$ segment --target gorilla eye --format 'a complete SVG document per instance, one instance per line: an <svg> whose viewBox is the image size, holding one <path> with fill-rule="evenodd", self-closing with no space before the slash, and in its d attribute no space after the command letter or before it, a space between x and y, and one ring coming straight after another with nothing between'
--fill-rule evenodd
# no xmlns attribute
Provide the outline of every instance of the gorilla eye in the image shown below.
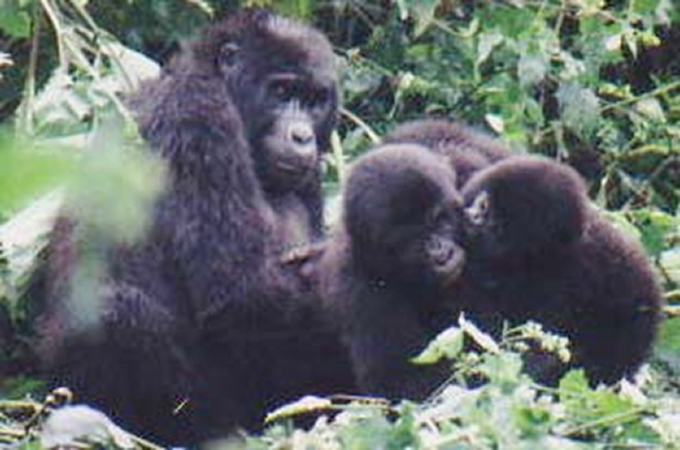
<svg viewBox="0 0 680 450"><path fill-rule="evenodd" d="M490 204L490 199L487 192L483 191L476 196L470 206L464 209L466 217L473 225L482 225L487 220Z"/></svg>
<svg viewBox="0 0 680 450"><path fill-rule="evenodd" d="M322 106L327 104L330 100L331 95L329 89L319 89L314 92L311 98L311 104L314 106Z"/></svg>
<svg viewBox="0 0 680 450"><path fill-rule="evenodd" d="M297 90L297 82L295 76L283 76L275 78L271 81L268 87L268 92L270 96L278 100L287 101L295 97Z"/></svg>

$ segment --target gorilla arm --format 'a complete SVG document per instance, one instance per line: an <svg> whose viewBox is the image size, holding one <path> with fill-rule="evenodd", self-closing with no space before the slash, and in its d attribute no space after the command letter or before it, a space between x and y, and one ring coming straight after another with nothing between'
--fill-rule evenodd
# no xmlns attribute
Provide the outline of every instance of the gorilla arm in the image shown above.
<svg viewBox="0 0 680 450"><path fill-rule="evenodd" d="M225 307L249 309L271 318L271 311L262 305L266 298L277 297L283 282L278 265L270 263L268 255L273 243L273 213L265 200L254 171L249 147L243 135L242 123L224 87L217 81L198 76L189 76L162 80L166 85L158 87L173 93L158 96L161 100L146 118L141 117L141 127L151 147L162 151L170 163L174 191L161 200L157 208L159 231L175 244L165 247L174 253L167 256L180 276L193 312L200 326Z"/></svg>

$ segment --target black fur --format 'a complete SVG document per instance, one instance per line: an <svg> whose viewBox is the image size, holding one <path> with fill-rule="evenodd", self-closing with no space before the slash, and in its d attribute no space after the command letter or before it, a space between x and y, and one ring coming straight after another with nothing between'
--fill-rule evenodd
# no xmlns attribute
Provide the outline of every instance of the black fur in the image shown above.
<svg viewBox="0 0 680 450"><path fill-rule="evenodd" d="M362 392L367 394L421 399L446 377L447 369L441 366L419 367L408 362L439 332L456 316L442 304L442 296L462 271L464 254L452 237L459 233L460 213L460 199L455 186L455 175L442 158L422 146L411 144L388 144L359 158L352 167L344 192L343 221L327 244L317 267L320 292L327 302L332 321L339 326L349 350Z"/></svg>
<svg viewBox="0 0 680 450"><path fill-rule="evenodd" d="M283 250L321 235L320 153L327 149L336 117L337 99L332 48L320 33L301 24L258 10L246 10L211 27L176 59L159 79L145 86L132 102L144 139L169 164L171 183L153 210L153 224L146 238L133 246L116 248L107 258L109 269L97 296L102 308L98 328L82 328L68 305L69 281L77 254L73 224L62 218L53 241L49 275L49 309L42 319L42 355L56 382L72 386L80 400L93 403L133 430L163 442L190 443L214 434L223 434L237 426L257 427L266 409L306 393L325 393L351 388L353 379L336 338L323 327L312 304L306 302L297 277L281 268L279 256ZM189 400L177 413L172 410L184 400Z"/></svg>
<svg viewBox="0 0 680 450"><path fill-rule="evenodd" d="M475 174L462 190L466 209L466 247L468 256L460 296L468 296L468 305L477 305L475 313L483 320L495 316L495 327L501 319L517 324L531 319L543 324L548 330L568 336L572 343L573 361L567 365L535 353L527 358L528 371L542 382L555 383L568 367L584 366L591 382L612 383L635 372L649 354L659 322L662 299L653 271L641 247L625 237L589 206L584 182L570 167L539 157L514 157L498 163Z"/></svg>
<svg viewBox="0 0 680 450"><path fill-rule="evenodd" d="M405 123L398 126L384 137L383 142L388 143L413 143L425 146L446 157L456 170L458 187L463 186L474 172L512 155L512 151L500 142L458 122L436 119L425 119Z"/></svg>

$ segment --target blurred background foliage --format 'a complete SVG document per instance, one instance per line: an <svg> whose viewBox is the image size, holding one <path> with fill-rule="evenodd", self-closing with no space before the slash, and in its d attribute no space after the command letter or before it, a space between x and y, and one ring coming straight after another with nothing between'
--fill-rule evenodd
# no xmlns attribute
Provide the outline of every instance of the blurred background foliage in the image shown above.
<svg viewBox="0 0 680 450"><path fill-rule="evenodd" d="M588 180L592 198L621 228L641 239L661 274L673 314L680 295L680 9L669 0L106 0L0 0L0 199L0 376L26 371L30 364L20 357L30 334L31 308L23 301L24 283L44 245L50 221L61 202L53 198L55 186L67 185L80 208L79 217L94 224L108 240L129 239L115 230L143 229L144 218L124 211L144 209L162 187L162 166L139 153L119 152L111 147L138 147L135 127L123 102L142 80L154 77L188 37L216 17L242 6L266 6L315 24L333 41L341 70L342 112L334 150L327 158L327 183L331 192L342 177L346 163L401 121L428 116L455 118L502 139L520 152L542 153L573 165ZM660 363L680 373L680 323L670 319L658 349ZM93 190L92 169L105 189Z"/></svg>

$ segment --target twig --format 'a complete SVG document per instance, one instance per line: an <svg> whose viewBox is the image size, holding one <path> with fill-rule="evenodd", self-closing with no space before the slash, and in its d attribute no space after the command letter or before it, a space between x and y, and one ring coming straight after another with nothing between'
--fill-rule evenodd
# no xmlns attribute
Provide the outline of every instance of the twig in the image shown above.
<svg viewBox="0 0 680 450"><path fill-rule="evenodd" d="M680 81L677 81L642 94L638 96L607 105L601 108L600 112L603 113L607 111L625 106L629 104L634 103L642 99L650 97L654 97L665 94L669 93L676 89L680 89Z"/></svg>
<svg viewBox="0 0 680 450"><path fill-rule="evenodd" d="M45 12L53 28L55 33L58 53L59 65L61 68L66 67L67 63L64 49L62 36L63 32L60 24L57 12L49 0L40 0L40 4Z"/></svg>
<svg viewBox="0 0 680 450"><path fill-rule="evenodd" d="M373 144L378 144L382 141L378 134L374 132L370 126L359 117L350 111L343 107L340 108L340 113L356 124L358 126L365 132Z"/></svg>
<svg viewBox="0 0 680 450"><path fill-rule="evenodd" d="M639 407L618 414L614 414L579 425L572 427L561 434L567 437L581 434L589 429L604 426L618 424L632 420L647 410L645 407Z"/></svg>
<svg viewBox="0 0 680 450"><path fill-rule="evenodd" d="M676 317L680 316L680 305L667 305L662 309L668 316ZM675 301L680 300L680 288L666 293L663 297L668 301Z"/></svg>
<svg viewBox="0 0 680 450"><path fill-rule="evenodd" d="M0 427L0 436L5 436L9 437L13 439L17 439L22 438L26 436L26 432L22 430L19 430L6 427L2 427L1 429Z"/></svg>
<svg viewBox="0 0 680 450"><path fill-rule="evenodd" d="M128 432L129 437L139 446L145 449L154 450L164 450L164 447L159 446L145 439L135 435Z"/></svg>
<svg viewBox="0 0 680 450"><path fill-rule="evenodd" d="M32 134L33 128L33 106L35 95L35 84L39 46L40 29L41 19L40 10L36 3L33 8L33 29L26 81L24 87L24 98L19 116L18 126L21 131L27 134Z"/></svg>

